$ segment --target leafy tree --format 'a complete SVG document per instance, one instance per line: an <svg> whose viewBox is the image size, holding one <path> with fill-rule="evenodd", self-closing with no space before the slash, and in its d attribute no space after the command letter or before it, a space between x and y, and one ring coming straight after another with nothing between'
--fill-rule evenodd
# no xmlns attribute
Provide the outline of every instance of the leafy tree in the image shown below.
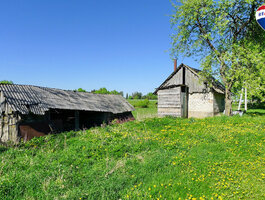
<svg viewBox="0 0 265 200"><path fill-rule="evenodd" d="M80 92L87 92L87 91L81 88L78 88L77 91Z"/></svg>
<svg viewBox="0 0 265 200"><path fill-rule="evenodd" d="M151 92L149 93L148 93L142 97L143 99L156 100L157 99L157 95L155 95Z"/></svg>
<svg viewBox="0 0 265 200"><path fill-rule="evenodd" d="M132 99L141 99L142 97L142 93L140 92L135 92L133 93L132 94Z"/></svg>
<svg viewBox="0 0 265 200"><path fill-rule="evenodd" d="M1 82L0 80L0 84L14 84L13 81L2 80Z"/></svg>
<svg viewBox="0 0 265 200"><path fill-rule="evenodd" d="M115 90L113 90L109 92L109 94L122 95L123 97L123 92L119 92Z"/></svg>
<svg viewBox="0 0 265 200"><path fill-rule="evenodd" d="M142 108L148 108L149 102L149 100L147 99L143 99L145 100L134 101L130 103L135 107Z"/></svg>
<svg viewBox="0 0 265 200"><path fill-rule="evenodd" d="M93 93L98 94L109 94L109 91L105 88L101 88L97 90L94 90ZM91 91L91 92L92 92L93 91Z"/></svg>
<svg viewBox="0 0 265 200"><path fill-rule="evenodd" d="M232 98L231 100L232 89L238 87L246 87L253 88L252 92L254 93L260 90L263 83L264 79L260 78L262 74L264 75L264 59L265 33L256 22L255 17L255 10L264 2L260 0L181 0L173 4L175 11L171 18L171 23L174 28L174 34L172 37L172 55L175 56L182 54L185 56L197 56L202 57L201 64L204 77L210 82L213 76L220 78L225 86L225 105L226 115L231 115L232 105ZM254 78L255 82L251 82Z"/></svg>
<svg viewBox="0 0 265 200"><path fill-rule="evenodd" d="M238 75L237 77L237 81L235 81L234 86L232 89L233 93L239 96L242 87L247 88L248 92L247 93L249 98L254 99L258 99L261 101L265 101L265 69L264 65L265 59L265 53L262 49L260 45L253 45L250 43L252 45L247 48L238 47L237 50L237 56L238 60L237 61L234 57L232 59L235 64L239 60L241 65L240 70L241 71L237 71ZM243 76L239 76L242 75L243 73Z"/></svg>
<svg viewBox="0 0 265 200"><path fill-rule="evenodd" d="M109 91L104 87L102 88L101 88L97 90L93 90L90 92L97 94L110 94L119 95L123 96L123 92L121 92L123 91L119 92L115 90Z"/></svg>

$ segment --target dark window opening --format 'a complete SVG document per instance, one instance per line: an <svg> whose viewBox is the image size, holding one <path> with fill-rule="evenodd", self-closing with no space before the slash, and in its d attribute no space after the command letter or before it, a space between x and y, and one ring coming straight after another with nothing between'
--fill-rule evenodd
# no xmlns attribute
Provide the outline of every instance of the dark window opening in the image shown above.
<svg viewBox="0 0 265 200"><path fill-rule="evenodd" d="M186 91L186 86L181 86L181 92L185 93Z"/></svg>

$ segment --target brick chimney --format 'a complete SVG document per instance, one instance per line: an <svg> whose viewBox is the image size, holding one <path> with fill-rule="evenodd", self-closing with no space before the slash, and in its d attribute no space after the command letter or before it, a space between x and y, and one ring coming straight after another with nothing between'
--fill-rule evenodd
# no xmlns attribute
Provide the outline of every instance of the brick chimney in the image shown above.
<svg viewBox="0 0 265 200"><path fill-rule="evenodd" d="M177 69L177 59L174 59L174 73Z"/></svg>

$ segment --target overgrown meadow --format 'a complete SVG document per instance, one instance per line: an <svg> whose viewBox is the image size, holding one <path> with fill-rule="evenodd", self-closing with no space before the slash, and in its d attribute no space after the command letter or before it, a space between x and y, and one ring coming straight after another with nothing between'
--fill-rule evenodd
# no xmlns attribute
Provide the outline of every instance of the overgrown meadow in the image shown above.
<svg viewBox="0 0 265 200"><path fill-rule="evenodd" d="M136 120L143 120L147 118L152 118L157 117L157 100L138 100L132 99L134 100L128 100L130 104L134 106L136 109L136 110L132 112Z"/></svg>
<svg viewBox="0 0 265 200"><path fill-rule="evenodd" d="M70 132L38 138L16 147L10 147L0 146L0 199L114 199L231 199L265 199L265 111L254 110L247 115L230 117L220 117L201 119L159 118L152 118L90 129L84 131Z"/></svg>

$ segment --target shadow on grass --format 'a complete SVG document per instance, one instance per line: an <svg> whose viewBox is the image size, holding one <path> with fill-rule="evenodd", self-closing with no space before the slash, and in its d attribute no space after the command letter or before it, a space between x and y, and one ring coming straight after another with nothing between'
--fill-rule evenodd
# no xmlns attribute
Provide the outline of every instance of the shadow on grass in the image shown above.
<svg viewBox="0 0 265 200"><path fill-rule="evenodd" d="M0 144L0 154L8 150L8 148L4 146L1 146Z"/></svg>
<svg viewBox="0 0 265 200"><path fill-rule="evenodd" d="M246 114L250 116L265 116L265 109L252 109L248 110Z"/></svg>
<svg viewBox="0 0 265 200"><path fill-rule="evenodd" d="M246 113L246 115L253 116L265 116L265 113L259 112L252 112L250 113Z"/></svg>

